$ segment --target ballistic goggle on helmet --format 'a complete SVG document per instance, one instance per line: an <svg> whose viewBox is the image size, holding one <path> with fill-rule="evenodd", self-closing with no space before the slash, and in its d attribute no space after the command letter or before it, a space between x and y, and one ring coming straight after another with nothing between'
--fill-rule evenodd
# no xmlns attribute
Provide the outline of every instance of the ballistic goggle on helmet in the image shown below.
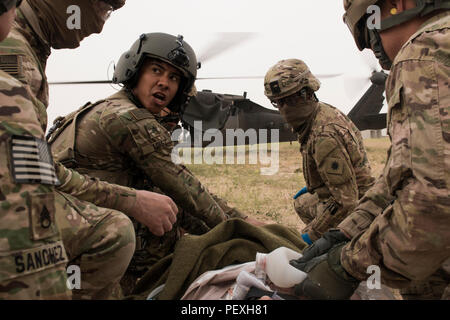
<svg viewBox="0 0 450 320"><path fill-rule="evenodd" d="M309 88L314 91L317 91L320 87L320 82L310 71L307 65L302 60L296 59L288 59L280 61L269 69L264 78L264 93L268 99L272 101L284 98L298 92L304 88Z"/></svg>
<svg viewBox="0 0 450 320"><path fill-rule="evenodd" d="M22 0L0 0L0 15L2 15L7 12L12 8L15 7L19 7L21 4Z"/></svg>
<svg viewBox="0 0 450 320"><path fill-rule="evenodd" d="M176 37L172 35L164 33L148 33L141 35L139 39L135 41L131 48L122 55L117 64L113 77L113 83L121 83L130 88L136 83L140 68L146 58L153 58L161 60L171 65L179 70L182 74L182 80L175 96L169 106L170 111L178 112L186 104L192 91L197 74L198 65L195 53L191 46L180 36Z"/></svg>

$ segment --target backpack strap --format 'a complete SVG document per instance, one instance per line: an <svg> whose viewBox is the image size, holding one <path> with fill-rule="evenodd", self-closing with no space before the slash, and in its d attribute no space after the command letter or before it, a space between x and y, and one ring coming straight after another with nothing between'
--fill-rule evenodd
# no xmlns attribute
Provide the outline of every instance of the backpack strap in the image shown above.
<svg viewBox="0 0 450 320"><path fill-rule="evenodd" d="M91 101L87 103L77 111L71 113L64 117L60 117L56 118L46 137L47 141L52 147L53 154L56 160L60 162L65 166L69 168L76 166L75 155L76 127L77 121L80 116L81 115L92 109L96 106L106 101L107 100L101 100L92 104ZM61 135L65 136L61 139L64 143L61 149L58 144L54 145L55 141Z"/></svg>

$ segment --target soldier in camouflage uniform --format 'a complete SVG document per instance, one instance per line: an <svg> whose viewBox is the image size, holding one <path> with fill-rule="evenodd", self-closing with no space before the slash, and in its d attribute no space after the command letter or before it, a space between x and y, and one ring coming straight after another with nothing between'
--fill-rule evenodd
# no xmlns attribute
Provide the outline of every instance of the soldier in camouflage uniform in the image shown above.
<svg viewBox="0 0 450 320"><path fill-rule="evenodd" d="M303 163L303 172L306 183L305 194L295 198L294 205L296 212L307 226L303 230L302 238L309 244L321 237L324 232L340 223L355 206L364 193L373 185L374 179L371 175L371 169L367 157L360 132L352 122L339 110L325 103L319 102L314 92L318 90L320 86L319 80L313 76L306 64L302 61L297 59L289 59L280 61L268 70L264 80L265 94L298 134Z"/></svg>
<svg viewBox="0 0 450 320"><path fill-rule="evenodd" d="M99 102L87 105L63 119L58 120L59 128L52 135L49 141L56 158L65 163L72 163L77 170L110 182L132 187L157 189L173 198L182 212L175 228L163 237L156 237L136 224L137 240L137 249L128 274L135 280L145 272L149 266L173 251L175 243L181 236L181 227L190 233L201 234L209 230L229 217L244 217L238 210L228 207L224 201L211 195L196 177L183 165L177 165L172 160L173 143L169 133L159 121L158 115L166 107L177 113L186 102L194 84L197 71L197 63L194 51L182 38L162 33L151 33L142 35L127 52L123 54L117 64L113 78L114 83L124 83L124 88L117 93Z"/></svg>
<svg viewBox="0 0 450 320"><path fill-rule="evenodd" d="M298 294L318 298L349 298L357 284L371 276L367 272L369 265L380 267L381 282L395 288L401 288L404 298L439 299L448 299L450 278L449 266L450 248L450 156L450 95L449 88L450 64L450 1L399 0L378 2L381 10L381 29L371 28L366 22L369 18L366 9L378 1L370 0L344 0L345 13L344 18L354 37L359 49L370 48L376 55L384 69L391 69L386 85L386 93L388 104L388 132L392 143L383 173L361 200L357 208L338 226L340 230L331 230L306 251L303 258L290 263L309 273L307 279L296 288Z"/></svg>
<svg viewBox="0 0 450 320"><path fill-rule="evenodd" d="M44 133L37 119L34 104L39 104L24 87L20 82L5 72L0 71L0 249L0 299L66 299L71 297L71 292L66 285L67 276L66 271L67 256L57 227L54 220L55 208L54 188L51 179L34 183L23 183L19 181L23 176L19 166L17 174L10 169L8 153L15 151L10 146L10 137L15 137L15 141L27 143L44 139ZM0 41L4 40L9 31L15 16L15 8L20 1L11 1L1 0L0 5Z"/></svg>
<svg viewBox="0 0 450 320"><path fill-rule="evenodd" d="M81 266L81 290L73 290L73 297L90 299L121 298L121 293L119 282L127 267L135 249L135 234L131 221L121 211L142 221L158 234L171 230L176 218L177 208L171 199L161 195L110 184L78 173L58 163L54 164L49 159L47 166L54 167L55 176L54 184L59 184L54 194L54 219L59 227L70 264ZM38 101L34 106L35 118L40 123L41 133L45 132L47 119L46 108L48 101L48 86L45 74L45 65L51 48L76 48L82 39L92 33L99 33L110 12L122 6L125 2L120 0L102 1L79 0L75 1L47 0L41 1L29 0L23 1L9 37L0 46L1 68L20 80ZM66 26L67 8L74 4L78 5L83 16L81 29L68 30ZM3 137L11 144L13 131ZM48 224L47 220L53 218L50 212L43 221ZM32 204L38 209L37 204Z"/></svg>

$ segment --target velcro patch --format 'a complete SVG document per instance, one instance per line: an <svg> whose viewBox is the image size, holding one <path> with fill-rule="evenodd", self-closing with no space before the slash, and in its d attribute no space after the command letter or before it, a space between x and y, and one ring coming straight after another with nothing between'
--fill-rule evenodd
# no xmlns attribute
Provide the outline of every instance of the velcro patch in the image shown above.
<svg viewBox="0 0 450 320"><path fill-rule="evenodd" d="M52 158L50 146L43 140L28 136L23 136L13 135L11 142L11 162L14 181L17 183L25 183L30 184L35 183L53 185L59 185L60 183L56 175L53 159Z"/></svg>
<svg viewBox="0 0 450 320"><path fill-rule="evenodd" d="M342 175L344 170L344 165L343 160L334 158L330 158L326 160L326 172L332 174Z"/></svg>
<svg viewBox="0 0 450 320"><path fill-rule="evenodd" d="M29 249L11 252L0 253L0 264L2 267L0 274L0 282L2 281L29 274L42 271L67 262L68 260L66 252L62 241L58 241L56 242Z"/></svg>
<svg viewBox="0 0 450 320"><path fill-rule="evenodd" d="M14 77L20 79L24 77L22 63L23 57L18 55L2 55L4 54L0 55L0 69Z"/></svg>
<svg viewBox="0 0 450 320"><path fill-rule="evenodd" d="M324 163L324 170L329 183L332 185L340 185L349 181L352 177L351 169L349 167L346 161L342 159L336 158L327 158Z"/></svg>
<svg viewBox="0 0 450 320"><path fill-rule="evenodd" d="M30 212L31 235L33 240L40 240L52 237L58 234L58 230L55 223L55 207L54 203L55 199L53 193L46 193L42 194L32 194L29 201L30 205Z"/></svg>
<svg viewBox="0 0 450 320"><path fill-rule="evenodd" d="M273 94L279 94L281 91L278 81L274 81L270 83L270 87Z"/></svg>
<svg viewBox="0 0 450 320"><path fill-rule="evenodd" d="M146 109L145 109L139 108L141 109L137 109L130 111L130 114L134 117L136 121L138 121L149 118L154 118L154 115L150 114L152 113Z"/></svg>

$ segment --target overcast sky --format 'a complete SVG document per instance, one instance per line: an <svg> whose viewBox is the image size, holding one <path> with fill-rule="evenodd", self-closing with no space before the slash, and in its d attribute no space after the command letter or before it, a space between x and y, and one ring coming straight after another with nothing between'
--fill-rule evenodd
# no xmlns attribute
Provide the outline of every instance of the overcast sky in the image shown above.
<svg viewBox="0 0 450 320"><path fill-rule="evenodd" d="M372 54L359 52L347 27L342 21L343 9L342 0L322 0L310 1L288 0L173 0L167 1L127 0L126 6L112 14L101 34L87 37L76 50L53 50L47 65L48 81L93 80L111 79L113 71L112 62L116 62L122 53L127 50L141 33L164 32L176 35L181 34L197 53L197 57L205 57L196 77L264 76L267 70L279 60L289 58L299 58L307 63L314 74L343 74L331 79L321 78L322 86L318 93L319 99L333 105L347 113L368 87L371 67L378 66ZM64 115L86 103L104 98L116 91L109 85L65 85L61 86L50 86L49 126L57 115ZM245 91L250 99L268 108L273 108L263 93L263 78L251 80L197 80L197 90L210 89L218 93L241 94ZM235 39L238 44L230 45Z"/></svg>

